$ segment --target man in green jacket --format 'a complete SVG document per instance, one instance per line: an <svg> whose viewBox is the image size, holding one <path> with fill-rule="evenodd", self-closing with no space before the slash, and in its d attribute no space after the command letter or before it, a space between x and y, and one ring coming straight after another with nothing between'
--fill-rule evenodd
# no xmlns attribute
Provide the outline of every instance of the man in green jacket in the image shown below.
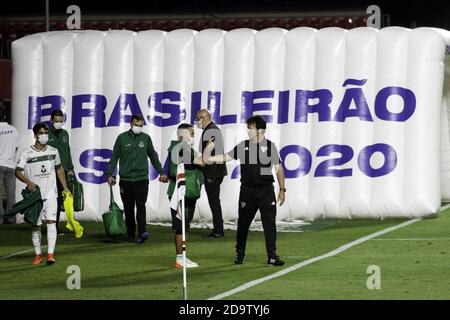
<svg viewBox="0 0 450 320"><path fill-rule="evenodd" d="M146 211L145 204L147 199L149 179L148 162L148 157L160 175L159 182L168 183L168 178L165 174L152 143L150 136L142 132L144 121L142 115L132 115L130 130L122 133L116 139L113 149L113 153L108 166L108 181L109 185L116 185L116 178L113 174L119 161L120 193L124 207L128 241L134 241L136 229L136 219L138 227L138 237L136 242L141 243L148 239L149 235L146 229ZM134 211L135 206L137 207L136 218Z"/></svg>
<svg viewBox="0 0 450 320"><path fill-rule="evenodd" d="M69 175L74 175L74 167L72 162L68 132L64 129L62 127L64 123L64 116L63 112L59 109L52 111L51 118L52 125L48 131L49 139L47 144L57 149L59 153L61 160L61 164L66 176ZM57 189L58 191L56 223L57 233L59 235L63 234L58 225L59 224L61 208L63 207L63 202L62 193L63 189L61 184L57 178Z"/></svg>

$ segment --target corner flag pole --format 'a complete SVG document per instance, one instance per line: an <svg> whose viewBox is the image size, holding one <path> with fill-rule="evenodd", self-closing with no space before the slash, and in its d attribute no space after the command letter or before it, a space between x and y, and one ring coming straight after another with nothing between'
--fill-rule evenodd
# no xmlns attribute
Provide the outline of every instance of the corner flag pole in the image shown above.
<svg viewBox="0 0 450 320"><path fill-rule="evenodd" d="M188 300L187 283L186 253L186 243L185 222L185 200L184 196L183 196L180 202L181 202L181 208L182 230L182 241L183 261L183 294L184 300Z"/></svg>

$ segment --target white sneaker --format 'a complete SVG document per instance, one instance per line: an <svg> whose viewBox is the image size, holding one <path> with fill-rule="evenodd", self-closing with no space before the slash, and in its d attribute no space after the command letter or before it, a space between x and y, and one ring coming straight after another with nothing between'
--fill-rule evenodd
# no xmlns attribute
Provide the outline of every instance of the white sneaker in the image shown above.
<svg viewBox="0 0 450 320"><path fill-rule="evenodd" d="M200 266L196 263L187 258L186 259L186 268L195 268ZM180 269L178 268L183 268L183 260L182 258L180 259L177 258L176 261L175 268Z"/></svg>

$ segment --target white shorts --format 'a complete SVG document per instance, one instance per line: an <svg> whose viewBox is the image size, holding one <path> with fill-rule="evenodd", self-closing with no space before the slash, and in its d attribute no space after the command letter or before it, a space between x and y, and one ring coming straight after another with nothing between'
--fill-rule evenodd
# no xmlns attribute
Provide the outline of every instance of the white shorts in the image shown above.
<svg viewBox="0 0 450 320"><path fill-rule="evenodd" d="M57 198L47 198L43 203L43 207L38 219L37 224L38 226L42 225L42 220L46 221L51 220L56 221L57 211Z"/></svg>

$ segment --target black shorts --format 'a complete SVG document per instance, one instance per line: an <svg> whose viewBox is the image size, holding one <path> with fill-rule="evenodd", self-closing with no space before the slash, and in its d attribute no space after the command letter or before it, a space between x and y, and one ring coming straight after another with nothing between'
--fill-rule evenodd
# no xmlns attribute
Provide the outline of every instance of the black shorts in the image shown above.
<svg viewBox="0 0 450 320"><path fill-rule="evenodd" d="M189 231L190 227L190 223L192 220L194 215L197 198L185 198L185 230L186 234ZM176 234L182 234L182 223L181 219L177 217L177 211L172 209L171 208L172 224L172 230L176 230Z"/></svg>

